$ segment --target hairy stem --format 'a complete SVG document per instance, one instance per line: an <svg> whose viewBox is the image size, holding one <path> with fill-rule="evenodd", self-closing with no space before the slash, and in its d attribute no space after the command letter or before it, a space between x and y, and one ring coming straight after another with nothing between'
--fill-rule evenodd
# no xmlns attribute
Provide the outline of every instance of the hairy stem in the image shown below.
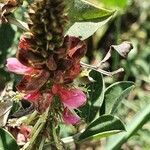
<svg viewBox="0 0 150 150"><path fill-rule="evenodd" d="M99 65L97 66L98 65L95 66L91 65L81 62L80 61L81 66L85 68L95 70L103 74L108 76L112 76L120 72L123 72L125 70L122 68L120 68L112 72L108 72L104 70L101 69Z"/></svg>
<svg viewBox="0 0 150 150"><path fill-rule="evenodd" d="M39 135L41 131L42 131L44 127L48 116L49 108L47 108L46 112L41 115L35 125L33 129L31 134L31 138L29 142L27 142L21 150L31 150L33 145L35 145L32 143L34 143L36 139Z"/></svg>
<svg viewBox="0 0 150 150"><path fill-rule="evenodd" d="M37 111L34 111L29 117L26 123L29 124L34 120L37 114Z"/></svg>
<svg viewBox="0 0 150 150"><path fill-rule="evenodd" d="M61 150L62 148L60 141L57 134L55 125L53 123L52 128L52 132L55 145L57 149L57 150Z"/></svg>

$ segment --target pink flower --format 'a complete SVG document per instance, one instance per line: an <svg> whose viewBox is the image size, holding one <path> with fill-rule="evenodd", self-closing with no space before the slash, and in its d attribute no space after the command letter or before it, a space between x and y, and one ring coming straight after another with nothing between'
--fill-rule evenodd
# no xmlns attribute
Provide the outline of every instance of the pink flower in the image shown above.
<svg viewBox="0 0 150 150"><path fill-rule="evenodd" d="M83 105L86 101L86 96L81 90L77 89L69 89L62 87L59 85L53 85L52 90L53 93L58 95L60 98L60 99L66 108L67 107L73 109L77 108Z"/></svg>
<svg viewBox="0 0 150 150"><path fill-rule="evenodd" d="M8 127L9 132L11 132L11 133L14 137L16 140L18 145L24 145L27 141L28 143L29 137L30 139L31 128L30 127L25 125L20 125L22 126Z"/></svg>
<svg viewBox="0 0 150 150"><path fill-rule="evenodd" d="M34 104L35 108L41 113L45 111L50 105L52 101L53 96L55 96L50 92L52 91L44 91L43 93L39 91L34 91L36 92L31 92L25 95L23 98L28 101Z"/></svg>
<svg viewBox="0 0 150 150"><path fill-rule="evenodd" d="M24 135L26 137L24 138L29 138L29 135L31 131L31 127L30 129L29 127L25 125L21 125L20 128L20 133Z"/></svg>
<svg viewBox="0 0 150 150"><path fill-rule="evenodd" d="M63 114L62 118L65 123L68 124L72 124L73 125L79 122L80 121L80 117L76 114L75 113L73 114L69 109L65 108Z"/></svg>
<svg viewBox="0 0 150 150"><path fill-rule="evenodd" d="M22 125L21 125L18 133L16 139L18 144L20 145L24 145L29 139L29 137L31 130L28 126Z"/></svg>
<svg viewBox="0 0 150 150"><path fill-rule="evenodd" d="M7 64L6 65L7 69L11 72L13 72L17 74L24 74L22 75L26 74L25 75L31 74L34 70L33 68L25 66L19 62L17 58L8 58L7 60Z"/></svg>
<svg viewBox="0 0 150 150"><path fill-rule="evenodd" d="M24 75L20 82L16 87L18 91L23 93L32 94L37 91L45 84L48 79L50 74L49 73L49 72L43 69L39 70L40 69L35 69L31 67L28 67L19 62L18 59L14 58L9 58L8 57L6 66L8 70L17 74L21 74Z"/></svg>
<svg viewBox="0 0 150 150"><path fill-rule="evenodd" d="M20 133L18 133L16 139L18 145L24 145L27 141L24 135Z"/></svg>
<svg viewBox="0 0 150 150"><path fill-rule="evenodd" d="M28 94L27 93L24 97L24 99L30 101L31 102L35 102L39 99L40 95L40 92L39 91L35 91L33 92L32 92Z"/></svg>
<svg viewBox="0 0 150 150"><path fill-rule="evenodd" d="M59 96L60 100L63 104L65 108L64 109L62 116L63 121L67 124L73 124L73 125L79 122L80 118L75 112L73 113L72 114L71 109L75 109L83 105L86 101L86 96L83 92L78 89L69 89L68 87L68 89L59 85L55 85L57 84L53 85L52 89L52 93L55 95L56 94Z"/></svg>

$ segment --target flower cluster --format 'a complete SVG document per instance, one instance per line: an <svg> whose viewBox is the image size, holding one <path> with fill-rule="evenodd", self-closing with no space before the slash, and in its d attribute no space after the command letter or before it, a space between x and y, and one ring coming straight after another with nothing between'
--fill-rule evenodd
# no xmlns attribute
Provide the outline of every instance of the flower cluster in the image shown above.
<svg viewBox="0 0 150 150"><path fill-rule="evenodd" d="M84 93L78 89L70 88L69 85L73 80L75 78L79 75L80 71L80 60L84 55L86 51L86 44L78 38L65 36L63 45L54 51L50 52L45 52L45 56L41 56L40 53L35 52L30 45L31 42L35 40L32 34L25 35L21 36L18 48L17 54L17 58L8 58L7 61L7 66L6 64L8 70L17 74L24 75L20 82L16 87L19 92L23 94L25 99L33 103L36 108L39 112L43 112L46 108L50 106L53 101L53 99L56 95L58 97L62 105L57 104L59 108L60 106L63 114L62 118L64 122L74 124L79 121L79 117L75 114L73 110L83 105L86 101L86 97Z"/></svg>
<svg viewBox="0 0 150 150"><path fill-rule="evenodd" d="M68 20L65 11L65 2L62 0L38 0L33 2L29 6L28 17L29 21L28 24L29 28L29 32L22 35L19 42L16 58L8 58L7 61L7 66L6 64L8 70L17 74L23 75L22 79L16 87L16 88L23 96L23 98L33 103L36 109L41 113L45 111L49 106L54 107L53 103L57 104L54 106L60 108L58 114L63 114L61 118L67 123L75 124L79 121L79 117L75 114L73 110L79 107L85 103L86 97L84 93L78 89L72 88L68 85L78 76L80 72L80 59L85 55L86 51L86 44L78 38L69 36L64 37L64 28L67 21ZM60 101L55 102L55 99L57 99Z"/></svg>

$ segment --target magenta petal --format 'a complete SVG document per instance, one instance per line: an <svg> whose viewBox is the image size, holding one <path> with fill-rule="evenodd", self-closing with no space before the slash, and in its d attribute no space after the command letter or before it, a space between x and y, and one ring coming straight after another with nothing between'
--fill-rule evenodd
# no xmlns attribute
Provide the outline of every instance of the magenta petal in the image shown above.
<svg viewBox="0 0 150 150"><path fill-rule="evenodd" d="M81 90L77 89L69 89L62 87L58 85L54 85L52 89L52 90L54 94L59 94L57 95L61 98L60 99L64 105L65 106L69 108L74 109L79 107L83 105L86 101L86 96Z"/></svg>
<svg viewBox="0 0 150 150"><path fill-rule="evenodd" d="M81 91L77 89L73 89L71 90L67 90L63 93L61 93L61 99L65 106L66 106L73 109L76 108L80 107L81 106L86 102L86 98L85 94Z"/></svg>
<svg viewBox="0 0 150 150"><path fill-rule="evenodd" d="M25 66L19 62L17 58L8 58L7 60L7 64L6 65L7 69L11 72L13 72L17 74L26 74L24 75L30 74L33 70L34 69L26 66Z"/></svg>
<svg viewBox="0 0 150 150"><path fill-rule="evenodd" d="M72 124L73 125L79 122L80 121L80 117L76 114L74 114L68 109L66 107L63 113L63 116L62 116L64 123L68 124Z"/></svg>
<svg viewBox="0 0 150 150"><path fill-rule="evenodd" d="M36 92L32 92L30 93L25 95L24 98L24 99L29 101L34 102L38 100L40 96L40 92L38 91L34 91Z"/></svg>

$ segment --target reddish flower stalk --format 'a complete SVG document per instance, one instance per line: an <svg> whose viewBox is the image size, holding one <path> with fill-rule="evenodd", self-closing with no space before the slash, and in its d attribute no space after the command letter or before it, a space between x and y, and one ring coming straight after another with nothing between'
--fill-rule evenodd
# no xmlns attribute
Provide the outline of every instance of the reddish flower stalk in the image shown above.
<svg viewBox="0 0 150 150"><path fill-rule="evenodd" d="M62 112L63 116L63 120L67 123L75 124L79 121L79 117L75 114L74 116L71 110L79 107L84 104L86 100L86 96L81 90L75 89L67 88L67 84L71 82L79 75L80 71L80 60L84 55L86 51L86 46L84 42L79 39L75 37L68 37L70 36L65 37L63 46L59 48L52 53L51 53L45 58L38 53L34 53L30 45L32 39L32 35L29 39L26 37L22 36L19 43L17 55L18 59L16 58L8 58L6 66L9 71L19 74L23 74L23 77L19 84L16 87L19 92L24 93L24 99L25 99L33 103L39 112L44 112L47 107L51 104L52 98L56 95L59 97L60 101L63 105L64 112ZM47 87L47 86L50 81L51 86Z"/></svg>

